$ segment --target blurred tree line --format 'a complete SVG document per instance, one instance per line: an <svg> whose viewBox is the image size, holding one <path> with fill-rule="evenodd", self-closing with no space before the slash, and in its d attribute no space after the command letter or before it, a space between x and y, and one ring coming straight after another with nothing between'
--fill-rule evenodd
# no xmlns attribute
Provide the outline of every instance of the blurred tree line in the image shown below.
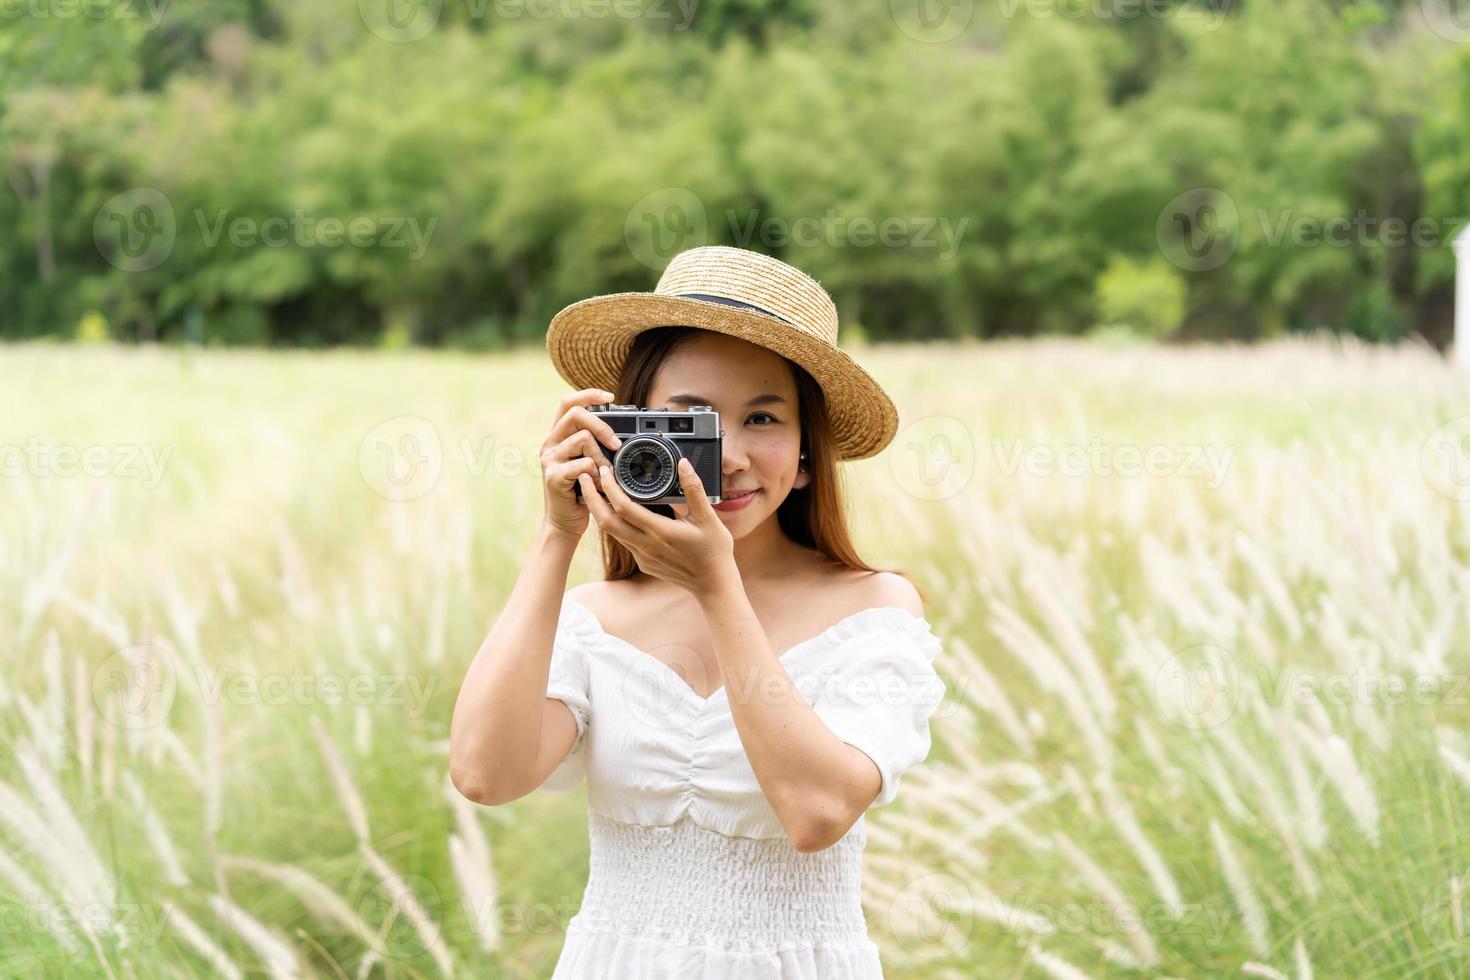
<svg viewBox="0 0 1470 980"><path fill-rule="evenodd" d="M1385 341L1413 333L1448 342L1454 261L1448 243L1470 214L1470 41L1413 4L1378 0L1001 0L934 7L910 0L386 0L4 0L0 44L0 333L287 344L426 343L490 348L540 338L557 308L593 293L652 288L661 262L683 246L726 242L771 252L813 273L838 299L845 325L876 339L1124 330L1154 336L1261 337L1322 326ZM953 38L934 25L935 12L966 18Z"/></svg>

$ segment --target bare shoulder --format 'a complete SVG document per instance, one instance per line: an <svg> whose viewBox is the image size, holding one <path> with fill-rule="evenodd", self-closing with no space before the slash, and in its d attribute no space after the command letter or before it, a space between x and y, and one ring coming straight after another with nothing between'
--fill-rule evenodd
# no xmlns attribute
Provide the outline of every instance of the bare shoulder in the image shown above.
<svg viewBox="0 0 1470 980"><path fill-rule="evenodd" d="M643 587L638 580L640 575L629 579L609 580L593 580L582 583L567 590L564 596L586 607L600 623L607 624L616 618L617 611L630 606Z"/></svg>
<svg viewBox="0 0 1470 980"><path fill-rule="evenodd" d="M915 586L901 573L886 571L870 571L846 568L828 570L838 588L834 591L843 595L841 605L854 609L863 609L881 607L897 607L919 617L925 616L922 598Z"/></svg>
<svg viewBox="0 0 1470 980"><path fill-rule="evenodd" d="M579 603L589 608L595 613L601 596L605 594L606 581L592 580L575 586L567 590L564 597Z"/></svg>
<svg viewBox="0 0 1470 980"><path fill-rule="evenodd" d="M924 615L923 601L918 591L909 579L900 573L887 571L865 572L859 580L858 587L861 591L867 607L898 607L921 619Z"/></svg>

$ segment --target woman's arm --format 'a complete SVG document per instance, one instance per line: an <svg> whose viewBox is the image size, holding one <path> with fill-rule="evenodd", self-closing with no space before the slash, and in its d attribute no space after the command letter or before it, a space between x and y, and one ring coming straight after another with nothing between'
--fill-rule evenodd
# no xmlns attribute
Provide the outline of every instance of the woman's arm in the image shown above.
<svg viewBox="0 0 1470 980"><path fill-rule="evenodd" d="M565 704L546 697L553 643L569 569L578 538L543 524L501 613L475 655L458 694L450 727L450 776L456 788L469 800L488 805L510 802L536 789L565 757L576 738L576 724Z"/></svg>
<svg viewBox="0 0 1470 980"><path fill-rule="evenodd" d="M760 786L797 850L809 853L827 848L842 838L877 796L882 786L879 768L863 751L841 740L803 699L770 644L737 575L723 577L713 589L696 595L706 616L737 729ZM923 609L913 586L900 576L881 573L881 596L874 604Z"/></svg>

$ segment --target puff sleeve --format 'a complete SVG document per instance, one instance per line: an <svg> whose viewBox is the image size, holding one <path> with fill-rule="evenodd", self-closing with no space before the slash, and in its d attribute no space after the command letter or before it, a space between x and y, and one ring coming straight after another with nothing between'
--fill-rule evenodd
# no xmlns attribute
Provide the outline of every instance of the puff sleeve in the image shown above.
<svg viewBox="0 0 1470 980"><path fill-rule="evenodd" d="M942 646L925 619L894 606L865 610L837 627L838 641L827 651L831 661L823 666L812 707L831 731L869 756L880 771L882 786L870 807L890 804L897 795L901 774L927 757L931 747L929 721L945 695L945 687L933 664Z"/></svg>
<svg viewBox="0 0 1470 980"><path fill-rule="evenodd" d="M577 736L565 759L556 767L540 788L549 793L564 793L572 791L581 783L586 770L586 734L591 715L586 647L596 635L596 621L588 609L573 600L564 598L554 638L546 696L562 701L572 713L577 729Z"/></svg>

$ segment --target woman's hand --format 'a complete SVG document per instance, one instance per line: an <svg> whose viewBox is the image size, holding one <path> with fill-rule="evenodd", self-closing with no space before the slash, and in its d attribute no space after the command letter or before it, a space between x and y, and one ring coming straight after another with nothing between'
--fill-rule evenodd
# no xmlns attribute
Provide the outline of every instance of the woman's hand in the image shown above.
<svg viewBox="0 0 1470 980"><path fill-rule="evenodd" d="M688 590L697 597L709 594L738 574L733 557L733 537L719 519L688 459L680 458L677 473L687 504L687 517L671 519L655 513L630 498L619 485L607 465L600 466L595 482L591 475L579 475L583 496L599 526L631 551L642 571Z"/></svg>
<svg viewBox="0 0 1470 980"><path fill-rule="evenodd" d="M616 450L621 442L608 423L588 411L586 406L612 401L615 396L606 390L584 389L561 398L553 427L540 451L545 500L544 525L578 540L588 527L589 515L585 502L576 501L573 489L579 475L596 473L598 465L607 462L601 446Z"/></svg>

